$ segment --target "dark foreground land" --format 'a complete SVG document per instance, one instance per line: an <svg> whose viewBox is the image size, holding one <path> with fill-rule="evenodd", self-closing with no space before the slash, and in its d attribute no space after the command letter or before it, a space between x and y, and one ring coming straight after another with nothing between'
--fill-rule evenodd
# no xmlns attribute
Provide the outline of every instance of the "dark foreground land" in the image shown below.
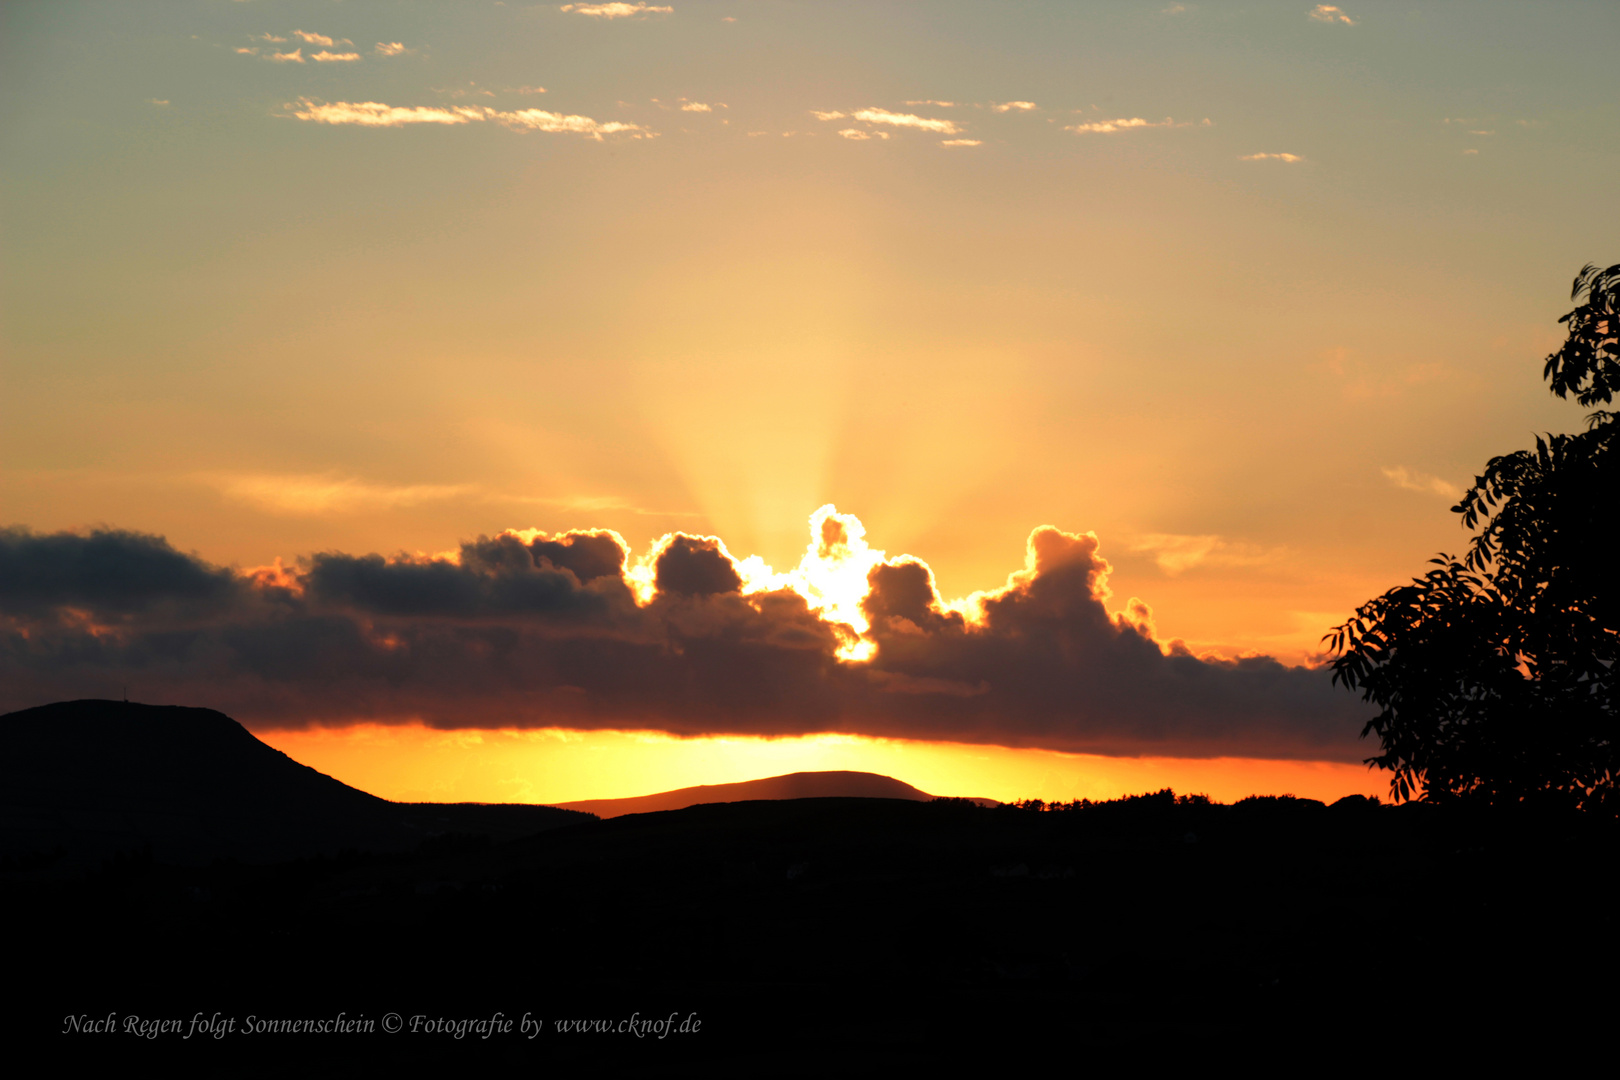
<svg viewBox="0 0 1620 1080"><path fill-rule="evenodd" d="M1429 807L1261 798L1226 807L1161 794L1059 811L940 802L834 798L724 804L572 824L505 841L472 831L440 833L408 850L257 863L223 860L188 865L123 854L66 874L47 857L10 860L1 876L12 1048L42 1042L54 1063L187 1062L239 1076L402 1066L645 1075L809 1075L915 1069L1016 1071L1219 1059L1313 1071L1344 1064L1405 1071L1424 1061L1456 1067L1527 1049L1547 1065L1608 1040L1615 1002L1614 828L1591 819L1498 819ZM246 1031L252 1022L331 1024L340 1016L357 1031Z"/></svg>

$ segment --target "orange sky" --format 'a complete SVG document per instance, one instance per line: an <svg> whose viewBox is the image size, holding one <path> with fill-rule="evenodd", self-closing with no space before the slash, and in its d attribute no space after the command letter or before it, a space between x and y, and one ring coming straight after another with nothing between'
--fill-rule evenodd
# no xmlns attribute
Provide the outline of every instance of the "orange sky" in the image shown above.
<svg viewBox="0 0 1620 1080"><path fill-rule="evenodd" d="M215 706L368 790L558 800L637 794L836 761L958 794L1066 798L1168 785L1215 794L1382 791L1355 761L1364 708L1318 695L1304 675L1330 626L1467 539L1448 507L1488 458L1581 421L1538 380L1576 269L1618 257L1620 225L1584 209L1610 198L1620 118L1604 78L1618 25L1613 7L1490 5L1313 15L1311 5L680 3L612 17L551 7L287 3L0 6L0 527L32 590L1 612L5 708L90 693ZM837 600L806 578L775 581L809 605L766 604L761 566L801 571L809 515L828 503L859 520L873 549L926 561L934 591L819 668L832 622L862 622L860 574ZM627 545L637 603L536 560L524 577L451 573L478 539L612 529ZM674 531L720 539L753 600L651 604L654 546ZM1005 603L994 633L962 630L953 603L1008 588L1039 526L1095 541L1096 594L1071 561ZM142 582L74 584L64 566L91 550L147 567ZM577 607L515 614L532 586ZM733 737L671 741L611 733L641 727ZM419 724L485 730L476 752ZM290 730L304 724L356 727L361 743ZM680 638L753 646L716 661ZM113 553L88 542L103 527L135 536ZM750 735L864 731L844 742ZM242 574L278 564L287 592ZM851 666L888 634L870 678Z"/></svg>

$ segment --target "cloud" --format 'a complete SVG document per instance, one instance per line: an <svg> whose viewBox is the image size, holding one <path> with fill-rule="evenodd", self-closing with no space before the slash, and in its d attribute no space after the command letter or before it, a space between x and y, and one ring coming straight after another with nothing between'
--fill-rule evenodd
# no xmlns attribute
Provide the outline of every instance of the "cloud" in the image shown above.
<svg viewBox="0 0 1620 1080"><path fill-rule="evenodd" d="M267 33L252 35L250 39L262 41L269 43L284 43L288 40L286 37L278 36Z"/></svg>
<svg viewBox="0 0 1620 1080"><path fill-rule="evenodd" d="M1159 568L1171 577L1200 565L1223 566L1251 566L1273 561L1277 553L1259 549L1249 545L1229 543L1217 535L1147 534L1137 538L1128 547L1132 552L1151 552Z"/></svg>
<svg viewBox="0 0 1620 1080"><path fill-rule="evenodd" d="M1176 123L1170 117L1158 122L1151 122L1139 117L1098 121L1067 126L1063 129L1079 134L1098 133L1105 134L1131 130L1166 127L1180 127L1191 126L1191 122ZM1206 119L1205 126L1210 123Z"/></svg>
<svg viewBox="0 0 1620 1080"><path fill-rule="evenodd" d="M256 55L259 51L257 47L238 47L233 50L238 54L249 55Z"/></svg>
<svg viewBox="0 0 1620 1080"><path fill-rule="evenodd" d="M880 131L872 132L861 129L849 128L840 130L838 134L846 139L857 141L863 141L874 139L886 140L890 137L889 133Z"/></svg>
<svg viewBox="0 0 1620 1080"><path fill-rule="evenodd" d="M548 93L545 87L525 85L521 87L507 89L507 93L527 95Z"/></svg>
<svg viewBox="0 0 1620 1080"><path fill-rule="evenodd" d="M982 145L982 141L974 139L961 138L957 139L941 140L940 146L951 148L960 147L972 147Z"/></svg>
<svg viewBox="0 0 1620 1080"><path fill-rule="evenodd" d="M680 106L681 111L709 113L713 111L713 107L709 104L698 102L688 102Z"/></svg>
<svg viewBox="0 0 1620 1080"><path fill-rule="evenodd" d="M388 43L382 42L377 42L373 50L377 55L385 57L394 57L408 54L415 51L406 47L403 43L397 42Z"/></svg>
<svg viewBox="0 0 1620 1080"><path fill-rule="evenodd" d="M810 114L823 121L828 121L845 118L847 114L840 111L826 111L810 110Z"/></svg>
<svg viewBox="0 0 1620 1080"><path fill-rule="evenodd" d="M423 106L401 107L375 102L344 102L318 103L306 97L286 106L295 118L319 123L376 127L397 127L418 124L454 125L490 121L518 130L581 134L600 141L606 135L624 134L634 139L654 134L640 125L618 121L600 122L589 117L534 109L504 111L482 106Z"/></svg>
<svg viewBox="0 0 1620 1080"><path fill-rule="evenodd" d="M288 62L295 62L301 64L305 62L300 47L290 52L278 52L270 54L268 57L271 61L283 63Z"/></svg>
<svg viewBox="0 0 1620 1080"><path fill-rule="evenodd" d="M471 539L445 557L317 552L291 566L227 569L177 550L162 537L105 528L86 534L0 530L0 710L117 691L125 682L140 699L214 706L258 727L419 719L444 728L521 727L652 729L679 734L791 735L834 732L1102 753L1361 760L1368 750L1356 740L1364 711L1320 670L1285 666L1265 656L1223 661L1154 639L1152 608L1135 596L1113 611L1099 538L1043 526L1030 533L1022 564L1002 586L947 603L925 561L870 548L859 520L827 506L813 514L803 559L781 574L754 557L738 560L718 537L670 533L635 560L621 536L608 530L514 531Z"/></svg>
<svg viewBox="0 0 1620 1080"><path fill-rule="evenodd" d="M318 62L351 62L360 60L360 56L357 52L335 53L323 50L312 55L312 59Z"/></svg>
<svg viewBox="0 0 1620 1080"><path fill-rule="evenodd" d="M583 3L562 5L558 10L598 18L611 19L631 17L651 13L672 13L673 6L653 6L643 2L630 3L624 2L609 2L607 3Z"/></svg>
<svg viewBox="0 0 1620 1080"><path fill-rule="evenodd" d="M1035 103L1026 101L1010 101L1012 102L995 103L991 105L992 110L999 113L1005 113L1011 111L1031 111L1039 108Z"/></svg>
<svg viewBox="0 0 1620 1080"><path fill-rule="evenodd" d="M1241 156L1239 160L1248 161L1276 160L1288 163L1297 163L1303 161L1302 157L1289 153L1257 153Z"/></svg>
<svg viewBox="0 0 1620 1080"><path fill-rule="evenodd" d="M1181 3L1172 3L1161 10L1161 14L1170 15L1176 15L1184 13L1191 9L1186 5Z"/></svg>
<svg viewBox="0 0 1620 1080"><path fill-rule="evenodd" d="M348 102L318 103L303 97L297 103L286 106L297 119L335 125L347 124L378 127L395 127L421 123L451 125L485 120L486 109L474 106L456 106L448 107L426 106L398 107L376 102L352 103Z"/></svg>
<svg viewBox="0 0 1620 1080"><path fill-rule="evenodd" d="M1391 468L1381 468L1382 474L1397 487L1407 490L1440 496L1453 502L1459 501L1463 495L1461 488L1436 476L1398 466Z"/></svg>
<svg viewBox="0 0 1620 1080"><path fill-rule="evenodd" d="M148 103L157 106L169 106L172 102L168 99L164 99L148 98Z"/></svg>
<svg viewBox="0 0 1620 1080"><path fill-rule="evenodd" d="M1309 18L1316 21L1332 24L1355 25L1355 21L1338 7L1332 5L1318 4L1308 13Z"/></svg>
<svg viewBox="0 0 1620 1080"><path fill-rule="evenodd" d="M329 47L340 45L353 45L349 39L334 39L325 35L297 30L293 30L293 35L308 44Z"/></svg>
<svg viewBox="0 0 1620 1080"><path fill-rule="evenodd" d="M911 128L943 134L956 134L961 130L957 124L949 120L919 117L913 114L896 113L875 107L857 111L852 114L852 118L870 124L880 124L898 127Z"/></svg>
<svg viewBox="0 0 1620 1080"><path fill-rule="evenodd" d="M928 99L921 100L911 100L903 103L908 106L926 106L949 107L956 107L956 103L951 101Z"/></svg>
<svg viewBox="0 0 1620 1080"><path fill-rule="evenodd" d="M249 504L267 512L300 516L407 507L471 494L475 489L466 485L411 485L393 486L368 483L354 478L329 475L293 475L251 474L247 475L205 475L199 478L233 501Z"/></svg>

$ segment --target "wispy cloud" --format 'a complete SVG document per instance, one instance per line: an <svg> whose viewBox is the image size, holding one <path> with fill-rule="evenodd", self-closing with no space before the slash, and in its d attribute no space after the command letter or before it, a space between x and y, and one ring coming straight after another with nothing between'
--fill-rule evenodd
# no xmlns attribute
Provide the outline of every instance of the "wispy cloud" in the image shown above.
<svg viewBox="0 0 1620 1080"><path fill-rule="evenodd" d="M1462 491L1458 486L1435 476L1398 466L1393 468L1382 468L1381 472L1390 482L1401 489L1436 495L1455 501L1461 499Z"/></svg>
<svg viewBox="0 0 1620 1080"><path fill-rule="evenodd" d="M1132 130L1165 127L1181 127L1190 126L1191 122L1185 121L1178 123L1167 117L1163 121L1153 122L1137 117L1097 121L1066 126L1063 129L1079 134L1098 133L1106 134Z"/></svg>
<svg viewBox="0 0 1620 1080"><path fill-rule="evenodd" d="M297 119L335 125L343 124L380 127L395 127L416 124L454 125L485 120L487 109L475 106L457 106L445 107L429 106L399 107L376 102L351 103L347 102L317 103L309 99L299 99L298 103L288 105Z"/></svg>
<svg viewBox="0 0 1620 1080"><path fill-rule="evenodd" d="M406 47L402 42L377 42L373 50L377 55L385 57L394 57L408 54L415 51Z"/></svg>
<svg viewBox="0 0 1620 1080"><path fill-rule="evenodd" d="M871 132L862 129L849 128L840 130L838 134L846 139L857 141L866 141L874 138L886 140L890 137L889 133L881 131Z"/></svg>
<svg viewBox="0 0 1620 1080"><path fill-rule="evenodd" d="M524 95L541 94L547 93L547 88L538 86L526 86L514 88L510 88L504 92Z"/></svg>
<svg viewBox="0 0 1620 1080"><path fill-rule="evenodd" d="M1166 7L1161 9L1161 13L1167 15L1176 15L1184 13L1191 9L1186 5L1181 3L1171 3Z"/></svg>
<svg viewBox="0 0 1620 1080"><path fill-rule="evenodd" d="M687 102L680 106L680 111L708 113L713 111L713 106L709 104L700 102Z"/></svg>
<svg viewBox="0 0 1620 1080"><path fill-rule="evenodd" d="M566 13L570 12L591 17L609 19L623 18L652 13L672 13L673 6L655 6L642 2L631 3L623 2L609 2L607 3L579 3L562 5L559 10Z"/></svg>
<svg viewBox="0 0 1620 1080"><path fill-rule="evenodd" d="M941 140L940 145L947 148L966 147L973 147L982 145L982 140L962 138L956 139Z"/></svg>
<svg viewBox="0 0 1620 1080"><path fill-rule="evenodd" d="M926 106L949 107L956 107L957 103L950 101L930 99L925 99L921 100L908 100L903 103L908 106Z"/></svg>
<svg viewBox="0 0 1620 1080"><path fill-rule="evenodd" d="M1287 163L1297 163L1303 161L1303 157L1290 153L1262 153L1241 156L1239 160L1248 161L1276 160Z"/></svg>
<svg viewBox="0 0 1620 1080"><path fill-rule="evenodd" d="M1246 544L1229 542L1217 535L1149 534L1139 537L1129 545L1131 551L1151 553L1160 569L1173 576L1200 565L1219 566L1249 566L1274 561L1281 553Z"/></svg>
<svg viewBox="0 0 1620 1080"><path fill-rule="evenodd" d="M419 124L453 125L491 121L519 130L580 134L598 140L605 136L623 134L636 139L653 134L640 125L618 121L602 122L586 116L555 113L536 109L505 111L482 106L392 106L377 102L342 102L318 103L306 97L286 106L295 118L318 123L375 127L397 127Z"/></svg>
<svg viewBox="0 0 1620 1080"><path fill-rule="evenodd" d="M1355 21L1335 5L1317 4L1308 14L1312 20L1332 24L1355 25Z"/></svg>
<svg viewBox="0 0 1620 1080"><path fill-rule="evenodd" d="M1011 111L1030 111L1037 110L1038 106L1032 102L1022 100L998 103L992 103L991 107L994 112L1005 113Z"/></svg>
<svg viewBox="0 0 1620 1080"><path fill-rule="evenodd" d="M270 474L224 475L209 474L199 477L201 481L219 490L226 498L251 505L266 512L298 516L402 508L467 496L477 490L470 485L382 485L333 474Z"/></svg>
<svg viewBox="0 0 1620 1080"><path fill-rule="evenodd" d="M233 50L238 54L249 55L256 55L259 51L257 47L238 47Z"/></svg>
<svg viewBox="0 0 1620 1080"><path fill-rule="evenodd" d="M281 52L273 53L268 57L271 61L280 63L293 62L301 64L305 62L302 56L301 47L290 52Z"/></svg>
<svg viewBox="0 0 1620 1080"><path fill-rule="evenodd" d="M898 127L911 128L943 134L957 134L961 128L954 122L945 119L925 118L912 114L897 113L875 107L857 111L852 114L852 118L871 124L881 124Z"/></svg>
<svg viewBox="0 0 1620 1080"><path fill-rule="evenodd" d="M830 111L810 110L810 114L823 121L829 121L846 118L846 113L839 111Z"/></svg>
<svg viewBox="0 0 1620 1080"><path fill-rule="evenodd" d="M319 52L312 55L311 59L320 62L353 62L361 59L359 54L355 52L341 53L335 53L323 49Z"/></svg>
<svg viewBox="0 0 1620 1080"><path fill-rule="evenodd" d="M267 33L250 36L252 40L257 40L269 43L284 43L288 40L286 37L274 35Z"/></svg>
<svg viewBox="0 0 1620 1080"><path fill-rule="evenodd" d="M167 106L171 104L170 99L161 99L152 98L147 99L150 104L157 106Z"/></svg>
<svg viewBox="0 0 1620 1080"><path fill-rule="evenodd" d="M308 44L329 47L340 45L352 45L352 41L348 39L334 39L328 36L317 33L307 32L300 30L293 30L293 35Z"/></svg>

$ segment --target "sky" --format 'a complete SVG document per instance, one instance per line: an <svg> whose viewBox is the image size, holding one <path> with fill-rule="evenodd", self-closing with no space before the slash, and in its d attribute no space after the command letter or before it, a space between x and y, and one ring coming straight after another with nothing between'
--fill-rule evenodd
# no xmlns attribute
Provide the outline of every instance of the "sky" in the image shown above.
<svg viewBox="0 0 1620 1080"><path fill-rule="evenodd" d="M1612 201L1620 111L1605 77L1620 30L1613 4L711 3L542 5L201 0L166 4L11 3L0 9L0 496L3 707L113 694L223 709L290 754L383 795L548 801L621 796L808 768L872 768L942 794L1071 799L1148 787L1382 792L1357 733L1370 712L1320 671L1322 634L1468 537L1448 508L1489 458L1582 422L1539 378L1580 266L1620 260Z"/></svg>

